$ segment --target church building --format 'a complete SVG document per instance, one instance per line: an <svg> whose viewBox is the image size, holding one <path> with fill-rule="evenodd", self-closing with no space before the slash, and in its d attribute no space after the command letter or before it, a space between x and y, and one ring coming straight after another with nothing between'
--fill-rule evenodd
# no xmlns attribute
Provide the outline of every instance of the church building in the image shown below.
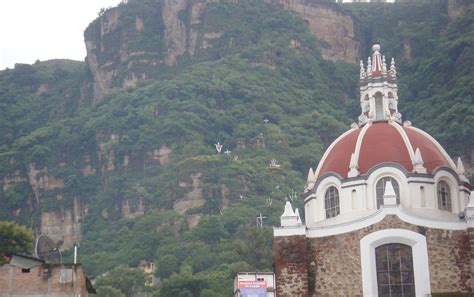
<svg viewBox="0 0 474 297"><path fill-rule="evenodd" d="M380 50L380 46L376 44L366 66L360 61L360 101L361 113L356 124L340 136L328 147L315 171L310 168L304 195L305 223L301 221L298 210L294 210L288 201L281 219L281 227L274 229L275 268L277 296L281 297L332 296L434 296L438 293L474 293L474 195L460 158L454 161L431 135L413 126L410 121L403 121L398 109L398 91L397 74L394 59L388 65Z"/></svg>

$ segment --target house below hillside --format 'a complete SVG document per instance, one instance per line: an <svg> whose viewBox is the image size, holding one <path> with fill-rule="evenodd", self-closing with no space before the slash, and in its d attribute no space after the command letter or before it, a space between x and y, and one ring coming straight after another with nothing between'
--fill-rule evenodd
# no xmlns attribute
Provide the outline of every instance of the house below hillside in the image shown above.
<svg viewBox="0 0 474 297"><path fill-rule="evenodd" d="M87 277L83 268L80 264L70 264L48 263L40 259L21 255L12 255L9 260L8 264L0 266L0 297L38 297L42 296L61 297L88 297L89 293L96 294L95 290Z"/></svg>

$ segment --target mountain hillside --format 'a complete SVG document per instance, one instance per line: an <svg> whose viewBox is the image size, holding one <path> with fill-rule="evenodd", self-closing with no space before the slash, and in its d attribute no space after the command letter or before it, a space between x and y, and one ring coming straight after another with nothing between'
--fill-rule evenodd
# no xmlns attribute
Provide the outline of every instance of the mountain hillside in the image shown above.
<svg viewBox="0 0 474 297"><path fill-rule="evenodd" d="M71 259L71 247L79 242L79 259L93 277L109 272L97 282L103 293L117 289L128 295L147 290L161 296L226 296L232 294L232 278L235 271L272 270L272 226L278 225L284 202L289 199L302 210L301 194L309 167L315 168L324 151L336 137L349 128L360 112L357 86L359 57L368 55L371 44L380 41L384 55L395 58L399 79L399 106L404 118L433 135L453 156L461 156L471 175L474 158L474 106L473 101L474 9L462 1L434 1L415 3L341 5L316 1L208 1L130 0L100 14L84 32L88 54L85 62L57 60L17 65L0 73L0 217L32 226L37 234L46 234L59 244L64 259ZM159 287L144 288L141 273L122 267L138 267L142 261L154 261L161 283ZM262 213L264 228L256 228L255 221ZM219 154L215 144L223 145Z"/></svg>
<svg viewBox="0 0 474 297"><path fill-rule="evenodd" d="M254 10L250 9L254 3L247 1L238 2L238 5L225 1L217 5L215 1L196 1L184 0L168 1L146 0L132 0L101 13L101 17L91 23L85 32L85 42L88 54L86 60L93 77L92 89L94 102L100 101L104 96L116 90L135 86L141 81L168 77L184 66L207 60L215 60L232 53L236 53L252 44L256 44L269 29L283 27L292 28L292 21L290 15L281 20L274 12L270 18L259 9ZM292 15L301 17L299 21L304 21L310 34L323 41L323 45L320 49L324 58L328 60L357 64L360 46L357 21L349 13L345 12L337 6L317 1L269 1L270 5L296 12ZM301 40L290 40L295 47ZM266 61L272 63L270 55Z"/></svg>

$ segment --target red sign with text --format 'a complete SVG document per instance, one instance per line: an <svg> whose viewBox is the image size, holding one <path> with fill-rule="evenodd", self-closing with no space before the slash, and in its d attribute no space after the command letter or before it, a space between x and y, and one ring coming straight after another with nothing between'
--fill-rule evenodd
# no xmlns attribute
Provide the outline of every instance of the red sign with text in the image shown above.
<svg viewBox="0 0 474 297"><path fill-rule="evenodd" d="M258 289L262 288L266 289L267 287L267 285L265 281L240 281L239 284L239 289Z"/></svg>

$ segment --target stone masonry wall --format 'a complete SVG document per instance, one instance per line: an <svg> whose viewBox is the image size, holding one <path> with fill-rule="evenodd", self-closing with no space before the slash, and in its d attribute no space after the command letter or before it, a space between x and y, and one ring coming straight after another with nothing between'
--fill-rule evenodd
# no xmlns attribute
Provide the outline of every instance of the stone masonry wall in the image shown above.
<svg viewBox="0 0 474 297"><path fill-rule="evenodd" d="M43 266L32 267L29 272L22 272L21 268L10 265L5 265L0 267L0 297L15 296L48 296L55 297L78 296L87 297L85 274L81 266L77 265L74 270L73 281L72 283L59 283L61 266L57 265L53 266L49 277L43 277ZM72 268L72 265L66 265L65 268Z"/></svg>
<svg viewBox="0 0 474 297"><path fill-rule="evenodd" d="M471 274L471 278L470 282L472 291L474 292L474 228L469 228L468 231L469 238L470 254L470 264Z"/></svg>
<svg viewBox="0 0 474 297"><path fill-rule="evenodd" d="M314 271L314 280L309 281L314 283L314 289L310 292L311 296L362 296L362 285L360 255L360 241L364 236L383 229L396 228L410 230L425 235L427 239L428 252L432 293L451 292L472 292L471 281L471 250L467 231L453 231L420 227L403 222L395 216L387 216L383 221L368 227L348 233L328 237L308 239L309 243L308 258L310 270Z"/></svg>
<svg viewBox="0 0 474 297"><path fill-rule="evenodd" d="M290 236L286 237L275 237L274 242L275 264L276 282L277 296L282 297L308 297L308 275L306 253L307 248L305 236Z"/></svg>

